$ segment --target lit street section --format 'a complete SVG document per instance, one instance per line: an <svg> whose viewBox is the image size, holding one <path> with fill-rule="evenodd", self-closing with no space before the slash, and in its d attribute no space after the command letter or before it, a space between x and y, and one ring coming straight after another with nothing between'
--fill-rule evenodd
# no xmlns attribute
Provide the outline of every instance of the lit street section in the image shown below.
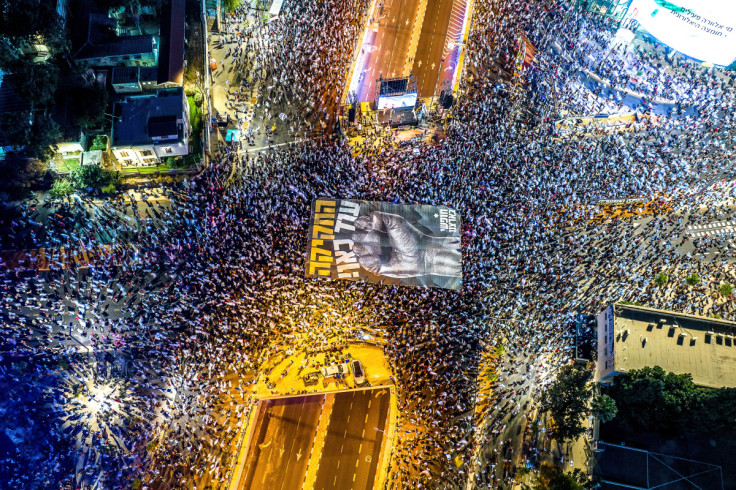
<svg viewBox="0 0 736 490"><path fill-rule="evenodd" d="M258 403L255 425L252 430L243 467L238 469L236 478L230 488L236 490L271 488L282 490L295 490L303 488L337 488L372 489L377 480L384 480L385 453L390 450L389 412L393 396L392 389L379 387L319 394L299 395L262 400Z"/></svg>

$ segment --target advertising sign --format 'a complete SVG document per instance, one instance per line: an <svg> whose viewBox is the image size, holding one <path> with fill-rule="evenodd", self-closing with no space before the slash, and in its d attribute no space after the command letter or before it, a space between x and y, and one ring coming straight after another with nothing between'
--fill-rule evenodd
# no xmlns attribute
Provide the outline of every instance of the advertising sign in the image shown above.
<svg viewBox="0 0 736 490"><path fill-rule="evenodd" d="M634 0L622 24L623 28L629 28L630 19L634 19L659 40L686 55L696 59L717 65L728 66L736 59L736 1L722 0Z"/></svg>
<svg viewBox="0 0 736 490"><path fill-rule="evenodd" d="M460 236L461 224L460 217L456 210L445 206L421 205L408 205L369 201L318 198L313 201L307 251L306 272L307 277L328 277L332 279L363 280L374 283L395 284L422 287L460 288L462 277L461 242Z"/></svg>

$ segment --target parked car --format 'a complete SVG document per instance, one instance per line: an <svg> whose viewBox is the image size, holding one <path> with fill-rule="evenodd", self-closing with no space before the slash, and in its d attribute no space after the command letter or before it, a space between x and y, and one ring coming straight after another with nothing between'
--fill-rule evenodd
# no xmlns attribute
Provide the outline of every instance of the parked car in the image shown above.
<svg viewBox="0 0 736 490"><path fill-rule="evenodd" d="M317 383L319 379L319 373L317 372L310 372L303 375L303 380L305 385L312 385Z"/></svg>
<svg viewBox="0 0 736 490"><path fill-rule="evenodd" d="M343 374L347 372L347 368L344 364L334 365L325 367L320 370L322 374L325 378L332 377L338 374Z"/></svg>
<svg viewBox="0 0 736 490"><path fill-rule="evenodd" d="M366 381L365 374L361 362L355 358L351 363L354 379L356 385L363 385Z"/></svg>

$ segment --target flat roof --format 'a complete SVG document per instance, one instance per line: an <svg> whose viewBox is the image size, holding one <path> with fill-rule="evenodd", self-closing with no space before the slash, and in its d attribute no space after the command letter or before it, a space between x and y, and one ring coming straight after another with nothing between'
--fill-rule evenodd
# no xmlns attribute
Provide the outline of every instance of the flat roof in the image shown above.
<svg viewBox="0 0 736 490"><path fill-rule="evenodd" d="M614 356L615 370L625 372L646 367L661 366L665 371L679 374L690 373L695 384L715 388L736 386L736 323L729 321L637 306L615 304L614 309L614 335L615 341Z"/></svg>
<svg viewBox="0 0 736 490"><path fill-rule="evenodd" d="M152 142L152 135L149 126L150 122L154 121L154 133L156 128L160 129L160 122L162 117L183 118L183 89L179 87L167 89L160 89L154 94L130 96L115 104L114 108L115 122L113 126L113 140L111 146L146 144Z"/></svg>
<svg viewBox="0 0 736 490"><path fill-rule="evenodd" d="M170 0L162 9L161 34L160 39L161 43L159 55L157 83L173 82L179 84L183 84L184 54L185 30L185 0Z"/></svg>

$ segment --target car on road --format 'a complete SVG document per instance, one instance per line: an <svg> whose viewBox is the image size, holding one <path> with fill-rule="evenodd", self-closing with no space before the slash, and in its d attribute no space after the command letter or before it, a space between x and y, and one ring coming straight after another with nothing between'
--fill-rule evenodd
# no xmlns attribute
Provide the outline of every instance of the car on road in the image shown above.
<svg viewBox="0 0 736 490"><path fill-rule="evenodd" d="M352 368L354 379L356 385L363 385L366 381L365 374L362 365L360 361L355 359L350 363Z"/></svg>
<svg viewBox="0 0 736 490"><path fill-rule="evenodd" d="M325 378L332 377L341 374L347 373L347 367L341 363L336 365L328 366L324 367L320 370L322 374Z"/></svg>

